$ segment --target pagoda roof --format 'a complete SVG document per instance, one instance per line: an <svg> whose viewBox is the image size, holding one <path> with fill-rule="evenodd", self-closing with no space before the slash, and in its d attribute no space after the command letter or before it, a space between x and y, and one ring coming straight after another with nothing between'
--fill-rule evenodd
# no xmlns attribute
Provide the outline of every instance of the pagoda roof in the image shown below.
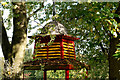
<svg viewBox="0 0 120 80"><path fill-rule="evenodd" d="M55 35L57 39L58 38L61 39L59 38L64 39L71 40L76 41L74 40L79 40L79 38L73 37L68 35L60 34L59 35ZM29 36L27 37L29 38L36 39L34 38L39 37L41 39L49 39L50 41L50 36L52 35L48 35L44 36L41 34L42 35Z"/></svg>

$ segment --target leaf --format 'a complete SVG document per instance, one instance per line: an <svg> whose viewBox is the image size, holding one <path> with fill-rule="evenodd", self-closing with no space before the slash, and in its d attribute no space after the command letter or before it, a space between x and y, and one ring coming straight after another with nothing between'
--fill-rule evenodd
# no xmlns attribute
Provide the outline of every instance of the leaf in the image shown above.
<svg viewBox="0 0 120 80"><path fill-rule="evenodd" d="M7 5L7 2L2 2L0 3L4 6Z"/></svg>
<svg viewBox="0 0 120 80"><path fill-rule="evenodd" d="M112 56L116 57L114 58L120 58L120 52L118 52Z"/></svg>
<svg viewBox="0 0 120 80"><path fill-rule="evenodd" d="M111 33L114 34L114 32L115 31L111 30Z"/></svg>

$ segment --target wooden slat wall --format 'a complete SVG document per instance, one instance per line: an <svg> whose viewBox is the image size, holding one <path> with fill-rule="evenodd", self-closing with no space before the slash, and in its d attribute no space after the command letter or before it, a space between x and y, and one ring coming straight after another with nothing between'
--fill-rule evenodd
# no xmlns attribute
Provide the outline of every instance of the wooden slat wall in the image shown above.
<svg viewBox="0 0 120 80"><path fill-rule="evenodd" d="M39 59L37 58L41 59L45 59L49 58L48 59L61 58L60 47L60 42L54 42L52 45L48 46L47 45L47 43L45 43L46 45L43 47L37 47L37 51L36 58ZM48 49L48 50L47 51L47 49ZM47 57L47 56L48 56L49 57Z"/></svg>
<svg viewBox="0 0 120 80"><path fill-rule="evenodd" d="M35 57L38 59L50 59L61 58L61 51L60 42L55 42L51 45L49 46L48 47L46 42L44 47L37 47L36 49L37 51ZM75 55L74 44L73 43L68 41L69 42L63 42L63 48L64 52L63 50L64 54L63 53L64 57L64 58L68 58L75 59Z"/></svg>
<svg viewBox="0 0 120 80"><path fill-rule="evenodd" d="M63 42L64 50L64 58L69 58L74 59L74 55L75 57L74 52L74 48L73 43L65 42Z"/></svg>

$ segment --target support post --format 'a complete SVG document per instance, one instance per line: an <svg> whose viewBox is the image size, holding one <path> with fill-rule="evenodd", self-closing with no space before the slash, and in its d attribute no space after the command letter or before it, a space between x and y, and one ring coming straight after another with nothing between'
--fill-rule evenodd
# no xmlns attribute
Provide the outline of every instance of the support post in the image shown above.
<svg viewBox="0 0 120 80"><path fill-rule="evenodd" d="M69 80L69 70L65 70L65 80Z"/></svg>
<svg viewBox="0 0 120 80"><path fill-rule="evenodd" d="M88 78L88 70L86 70L86 74L85 78Z"/></svg>
<svg viewBox="0 0 120 80"><path fill-rule="evenodd" d="M63 39L60 43L61 51L61 59L64 59L64 54L63 43Z"/></svg>
<svg viewBox="0 0 120 80"><path fill-rule="evenodd" d="M44 70L44 80L47 80L47 70Z"/></svg>
<svg viewBox="0 0 120 80"><path fill-rule="evenodd" d="M24 80L24 68L23 70L23 80Z"/></svg>

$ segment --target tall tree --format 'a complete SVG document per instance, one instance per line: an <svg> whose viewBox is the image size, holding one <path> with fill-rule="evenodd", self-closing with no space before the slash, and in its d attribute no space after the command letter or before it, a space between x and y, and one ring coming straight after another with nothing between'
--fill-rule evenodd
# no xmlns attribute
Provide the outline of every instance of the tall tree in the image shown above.
<svg viewBox="0 0 120 80"><path fill-rule="evenodd" d="M13 73L14 71L14 74L16 74L20 72L21 70L20 66L23 62L25 51L26 46L27 42L27 22L28 24L27 19L26 12L25 3L25 2L16 2L18 3L14 3L12 4L16 6L13 10L13 23L14 27L13 30L12 45L12 55L11 55L13 58L14 59L14 63L11 64L14 64L13 69L14 69Z"/></svg>
<svg viewBox="0 0 120 80"><path fill-rule="evenodd" d="M22 65L25 53L25 50L27 42L27 30L28 22L32 16L36 14L43 6L43 4L39 6L41 7L36 7L39 9L36 9L36 10L31 13L33 14L29 14L29 15L27 18L27 13L29 13L30 13L31 9L30 12L28 8L28 10L29 12L27 12L26 3L24 2L12 2L12 9L13 17L12 15L13 19L13 32L12 41L11 43L9 42L6 30L4 26L4 23L2 23L2 46L3 54L5 58L5 60L8 60L12 68L13 68L11 72L9 72L13 74L12 77L12 78L16 78L20 77L22 69L21 71L21 65ZM35 6L33 5L37 5L37 4L33 4L32 2L33 6L32 9ZM28 3L29 5L32 3Z"/></svg>
<svg viewBox="0 0 120 80"><path fill-rule="evenodd" d="M59 17L57 20L64 24L68 29L70 33L79 37L81 41L77 41L78 46L78 53L82 53L83 55L88 56L87 58L83 57L87 60L94 60L94 62L99 61L100 65L102 62L102 64L106 62L106 60L104 60L104 56L109 62L109 79L111 80L120 79L119 73L120 63L118 59L116 59L113 55L117 53L115 53L117 49L116 46L119 42L120 44L120 31L119 33L120 28L119 27L120 3L109 3L103 2L99 3L94 2L90 3L81 3L83 4L75 3L61 3L64 4L64 9L60 11Z"/></svg>
<svg viewBox="0 0 120 80"><path fill-rule="evenodd" d="M80 40L76 42L78 60L80 58L80 54L84 54L83 55L84 60L90 64L95 64L95 62L97 62L96 66L100 65L99 68L101 69L102 65L99 64L107 64L107 59L109 62L109 76L110 80L119 79L120 79L119 72L119 68L120 64L118 60L114 57L113 56L117 50L116 45L119 43L120 39L119 40L120 36L119 20L120 4L118 3L95 3L97 2L89 3L81 3L83 4L77 3L71 3L67 2L63 3L56 3L56 16L58 13L59 18L55 19L60 22L67 28L69 33L80 38ZM45 7L45 14L46 14L45 18L40 19L40 14L35 14L40 10L41 10L42 5L41 4L39 9L38 6L35 6L36 5L40 4L39 3L35 3L31 2L32 3L17 2L19 3L13 3L14 7L13 12L13 25L14 29L13 34L12 43L9 42L4 25L1 27L3 27L2 32L3 37L2 48L4 55L5 59L7 60L7 59L11 60L10 62L12 63L12 58L15 59L15 66L19 67L22 62L24 54L25 46L26 46L27 28L32 29L29 23L30 21L30 19L33 15L33 18L43 22L44 21L50 18L51 18L52 11L52 7L50 4ZM16 69L14 70L15 74L20 72L19 71L22 69L18 68L18 70ZM36 10L32 12L32 15L31 12L32 10ZM106 68L105 68L101 70L103 70L108 69ZM102 71L98 73L100 74L103 72ZM27 17L26 14L30 16ZM33 7L31 6L35 5ZM39 25L35 26L38 27L38 26ZM37 10L35 9L38 8ZM100 69L95 69L98 70ZM27 13L26 11L27 9Z"/></svg>

